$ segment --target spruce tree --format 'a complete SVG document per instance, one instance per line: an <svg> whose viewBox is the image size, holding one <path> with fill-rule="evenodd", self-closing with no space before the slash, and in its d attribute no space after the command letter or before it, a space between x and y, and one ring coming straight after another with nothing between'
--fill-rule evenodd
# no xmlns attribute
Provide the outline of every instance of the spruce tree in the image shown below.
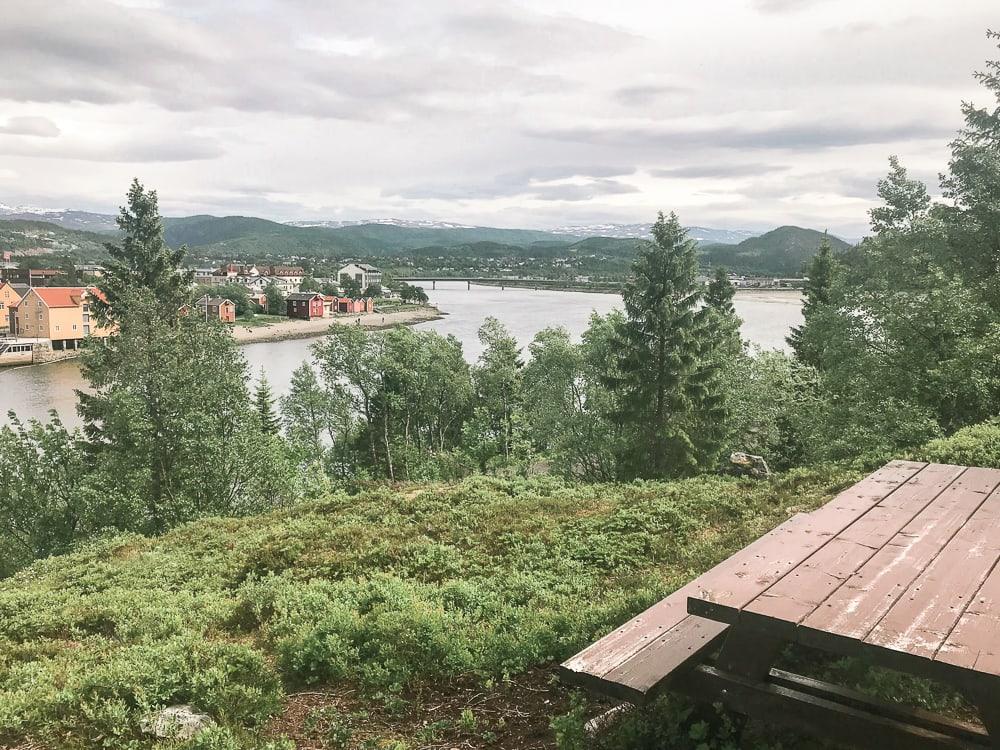
<svg viewBox="0 0 1000 750"><path fill-rule="evenodd" d="M808 335L809 325L817 312L830 302L835 270L835 263L832 248L825 238L817 253L810 262L807 271L807 281L804 289L803 316L803 325L793 327L786 341L801 362L816 367L821 365L821 348L813 338Z"/></svg>
<svg viewBox="0 0 1000 750"><path fill-rule="evenodd" d="M705 304L725 314L734 315L735 311L733 301L735 291L732 284L729 280L727 269L721 266L716 266L711 280L705 290Z"/></svg>
<svg viewBox="0 0 1000 750"><path fill-rule="evenodd" d="M278 434L280 430L280 421L274 407L275 401L271 388L262 367L255 393L255 402L257 415L261 430L267 434Z"/></svg>
<svg viewBox="0 0 1000 750"><path fill-rule="evenodd" d="M605 379L618 398L621 422L632 429L635 436L628 454L623 457L622 473L626 476L655 478L690 474L714 459L720 447L724 414L717 353L718 335L711 321L712 309L702 304L702 290L697 281L697 263L694 242L688 239L675 214L665 218L661 212L653 228L654 242L640 249L632 268L633 277L623 292L626 316L616 327L617 370Z"/></svg>
<svg viewBox="0 0 1000 750"><path fill-rule="evenodd" d="M185 255L185 248L171 249L165 244L156 191L145 191L138 179L134 179L127 195L127 205L121 208L117 223L122 235L120 244L105 243L111 259L97 285L103 297L92 299L92 309L97 319L105 323L121 321L139 296L151 299L165 320L176 321L179 308L184 304L191 281L191 274L183 272L180 265Z"/></svg>

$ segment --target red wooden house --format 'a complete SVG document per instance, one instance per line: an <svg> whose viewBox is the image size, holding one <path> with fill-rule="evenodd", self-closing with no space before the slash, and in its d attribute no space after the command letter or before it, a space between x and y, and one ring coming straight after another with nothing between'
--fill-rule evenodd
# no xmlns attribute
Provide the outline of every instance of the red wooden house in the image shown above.
<svg viewBox="0 0 1000 750"><path fill-rule="evenodd" d="M288 295L286 299L287 316L291 318L297 318L307 320L324 317L324 296L314 292L296 292Z"/></svg>

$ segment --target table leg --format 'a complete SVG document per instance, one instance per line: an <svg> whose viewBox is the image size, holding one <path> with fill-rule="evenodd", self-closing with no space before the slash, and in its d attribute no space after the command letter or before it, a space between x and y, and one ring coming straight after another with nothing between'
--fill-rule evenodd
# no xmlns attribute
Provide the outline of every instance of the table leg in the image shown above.
<svg viewBox="0 0 1000 750"><path fill-rule="evenodd" d="M772 665L784 644L783 640L761 630L738 625L730 626L717 660L717 665L720 670L733 673L755 681L763 681L767 679Z"/></svg>
<svg viewBox="0 0 1000 750"><path fill-rule="evenodd" d="M983 687L978 687L965 690L966 696L977 709L981 720L988 733L991 747L1000 749L1000 695L996 691Z"/></svg>

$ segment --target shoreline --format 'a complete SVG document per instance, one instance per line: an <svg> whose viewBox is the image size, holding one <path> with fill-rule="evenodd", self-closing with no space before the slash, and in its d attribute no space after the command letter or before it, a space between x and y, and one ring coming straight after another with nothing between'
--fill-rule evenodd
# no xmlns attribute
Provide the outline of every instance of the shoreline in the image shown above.
<svg viewBox="0 0 1000 750"><path fill-rule="evenodd" d="M315 338L321 337L334 325L355 325L360 318L360 327L366 330L382 330L401 325L413 325L441 319L446 315L433 305L425 308L383 313L377 312L356 315L346 314L330 318L319 318L311 320L291 319L254 327L238 322L232 325L230 332L238 346L256 343ZM55 352L43 362L22 362L6 365L0 364L0 371L39 366L79 358L79 350Z"/></svg>
<svg viewBox="0 0 1000 750"><path fill-rule="evenodd" d="M541 280L500 280L496 281L479 281L472 285L476 286L496 288L528 289L534 291L571 292L578 292L594 294L608 294L621 295L624 284L616 285L602 283L586 284L558 283L554 282L548 283ZM805 290L801 289L782 287L744 287L735 289L735 294L768 294L789 295L793 294L801 297Z"/></svg>
<svg viewBox="0 0 1000 750"><path fill-rule="evenodd" d="M334 325L356 325L356 321L360 320L360 327L366 330L382 330L400 325L412 325L442 319L445 315L437 308L430 305L425 308L385 313L378 312L359 314L346 314L328 318L318 318L311 320L291 319L256 327L247 325L239 321L233 325L231 333L239 345L264 342L314 338L322 336Z"/></svg>

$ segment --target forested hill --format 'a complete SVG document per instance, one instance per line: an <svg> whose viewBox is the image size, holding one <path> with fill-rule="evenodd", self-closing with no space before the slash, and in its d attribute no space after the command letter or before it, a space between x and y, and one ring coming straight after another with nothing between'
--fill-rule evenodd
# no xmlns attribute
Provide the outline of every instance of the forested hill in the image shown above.
<svg viewBox="0 0 1000 750"><path fill-rule="evenodd" d="M399 271L458 273L510 273L516 266L523 275L550 276L561 273L618 277L624 274L644 239L600 236L580 237L533 230L453 226L431 227L372 223L338 227L295 226L254 217L197 215L164 218L165 239L172 247L189 246L192 260L211 262L226 260L274 261L290 258L342 259L368 257ZM817 230L785 226L735 244L701 243L699 249L702 266L722 265L739 273L791 276L800 274L804 263L812 257L825 235ZM97 262L107 257L102 244L114 234L81 231L46 222L0 219L0 246L19 251L38 249L71 254L77 262ZM836 237L827 237L836 252L850 246Z"/></svg>
<svg viewBox="0 0 1000 750"><path fill-rule="evenodd" d="M757 237L747 239L735 245L712 244L700 247L703 265L722 265L737 273L785 276L796 276L802 274L804 266L816 253L825 238L835 252L841 252L849 248L850 244L836 237L816 230L792 226L783 226Z"/></svg>

